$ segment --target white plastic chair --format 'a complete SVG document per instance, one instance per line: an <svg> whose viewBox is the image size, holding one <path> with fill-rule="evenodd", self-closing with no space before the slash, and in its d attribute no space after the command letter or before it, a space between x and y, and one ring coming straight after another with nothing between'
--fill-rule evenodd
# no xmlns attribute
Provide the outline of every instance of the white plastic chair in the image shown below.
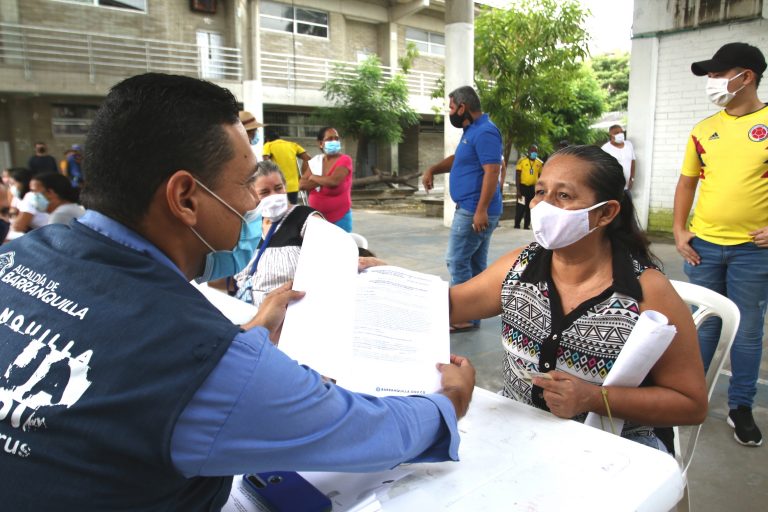
<svg viewBox="0 0 768 512"><path fill-rule="evenodd" d="M723 323L717 347L712 359L705 377L709 400L712 395L719 375L729 353L740 322L740 313L736 305L728 298L704 287L686 282L672 280L671 283L684 302L697 308L692 314L694 323L697 330L705 320L711 317L719 317ZM675 427L675 456L681 468L685 485L683 497L676 507L678 511L690 510L690 492L687 480L687 471L691 463L702 425ZM688 439L685 449L682 450L681 433Z"/></svg>
<svg viewBox="0 0 768 512"><path fill-rule="evenodd" d="M357 233L350 233L350 235L354 240L355 241L358 248L367 249L368 249L368 244L367 240L364 236Z"/></svg>

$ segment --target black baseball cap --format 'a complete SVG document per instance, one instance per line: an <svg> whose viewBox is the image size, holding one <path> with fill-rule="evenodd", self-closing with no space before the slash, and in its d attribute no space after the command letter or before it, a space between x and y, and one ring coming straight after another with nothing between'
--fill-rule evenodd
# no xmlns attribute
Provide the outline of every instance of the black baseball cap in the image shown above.
<svg viewBox="0 0 768 512"><path fill-rule="evenodd" d="M762 53L758 48L745 43L727 43L716 51L712 59L696 62L691 65L691 71L698 76L703 76L710 72L719 72L724 71L738 67L751 70L761 77L766 68L766 62Z"/></svg>

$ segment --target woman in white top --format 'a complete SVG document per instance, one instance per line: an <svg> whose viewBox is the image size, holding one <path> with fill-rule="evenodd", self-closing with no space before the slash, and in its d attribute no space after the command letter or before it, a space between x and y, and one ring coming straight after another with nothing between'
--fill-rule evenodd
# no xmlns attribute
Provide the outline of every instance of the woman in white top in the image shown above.
<svg viewBox="0 0 768 512"><path fill-rule="evenodd" d="M13 196L11 207L15 214L11 223L11 233L8 234L9 238L13 238L29 231L47 224L48 222L48 213L39 211L35 208L34 201L34 194L30 189L30 181L32 177L32 171L25 168L12 168L9 183Z"/></svg>
<svg viewBox="0 0 768 512"><path fill-rule="evenodd" d="M66 177L57 173L42 173L34 176L30 182L30 188L33 194L33 204L38 211L49 213L48 224L67 224L73 219L78 218L85 213L85 209L77 203L78 199L78 192Z"/></svg>
<svg viewBox="0 0 768 512"><path fill-rule="evenodd" d="M271 159L257 163L256 177L253 190L259 201L259 209L262 215L261 224L262 239L253 257L246 268L234 277L235 296L243 301L259 306L267 293L293 279L298 261L304 234L309 216L315 215L322 218L319 212L307 206L288 204L285 179L279 167Z"/></svg>

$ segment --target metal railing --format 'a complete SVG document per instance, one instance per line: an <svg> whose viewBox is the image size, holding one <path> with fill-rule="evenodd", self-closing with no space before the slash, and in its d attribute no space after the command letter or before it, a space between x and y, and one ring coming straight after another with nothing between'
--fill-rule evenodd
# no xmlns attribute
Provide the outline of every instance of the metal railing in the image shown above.
<svg viewBox="0 0 768 512"><path fill-rule="evenodd" d="M355 77L358 63L325 59L306 56L267 52L262 52L260 69L263 85L299 89L319 90L324 82L331 78ZM404 77L411 95L428 96L439 87L439 80L444 76L438 73L412 70ZM383 73L383 79L387 80L392 77L391 67L381 66Z"/></svg>
<svg viewBox="0 0 768 512"><path fill-rule="evenodd" d="M30 80L34 69L48 70L57 69L64 71L88 73L91 83L99 74L114 75L128 75L143 72L158 72L179 74L203 78L236 81L242 80L242 64L240 50L236 48L216 47L205 48L194 44L152 39L146 39L76 31L37 27L0 22L0 66L20 67L24 69L25 78Z"/></svg>

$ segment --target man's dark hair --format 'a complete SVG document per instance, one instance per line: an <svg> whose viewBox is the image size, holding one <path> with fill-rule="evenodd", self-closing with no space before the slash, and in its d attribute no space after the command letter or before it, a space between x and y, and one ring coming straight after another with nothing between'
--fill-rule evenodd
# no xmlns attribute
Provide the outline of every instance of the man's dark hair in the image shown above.
<svg viewBox="0 0 768 512"><path fill-rule="evenodd" d="M449 94L449 98L452 98L456 105L465 104L469 111L474 113L481 112L481 103L477 93L471 86L463 86L456 89Z"/></svg>
<svg viewBox="0 0 768 512"><path fill-rule="evenodd" d="M114 86L99 109L89 131L85 146L84 166L85 184L81 197L84 206L98 211L130 227L135 227L146 213L157 189L163 181L178 170L187 170L209 187L214 187L220 167L235 155L223 126L239 123L238 106L235 98L229 91L209 82L188 77L153 73L148 73L129 78Z"/></svg>
<svg viewBox="0 0 768 512"><path fill-rule="evenodd" d="M70 180L66 177L58 173L48 172L43 172L33 176L31 180L36 180L40 182L45 189L54 191L62 200L74 203L78 201L78 190L72 186Z"/></svg>
<svg viewBox="0 0 768 512"><path fill-rule="evenodd" d="M280 139L280 135L278 131L272 128L268 128L270 129L265 129L265 142L269 142Z"/></svg>
<svg viewBox="0 0 768 512"><path fill-rule="evenodd" d="M624 130L622 126L618 124L613 124L615 125L611 125L608 130L609 132L615 128L620 128L623 132Z"/></svg>
<svg viewBox="0 0 768 512"><path fill-rule="evenodd" d="M570 155L578 158L590 164L590 171L585 182L595 193L597 203L614 199L619 202L621 208L620 212L607 227L606 233L614 246L618 245L626 250L642 264L661 267L661 263L655 255L649 250L650 242L640 227L631 198L625 191L625 179L622 166L616 158L596 146L590 145L572 145L557 151L556 156Z"/></svg>

